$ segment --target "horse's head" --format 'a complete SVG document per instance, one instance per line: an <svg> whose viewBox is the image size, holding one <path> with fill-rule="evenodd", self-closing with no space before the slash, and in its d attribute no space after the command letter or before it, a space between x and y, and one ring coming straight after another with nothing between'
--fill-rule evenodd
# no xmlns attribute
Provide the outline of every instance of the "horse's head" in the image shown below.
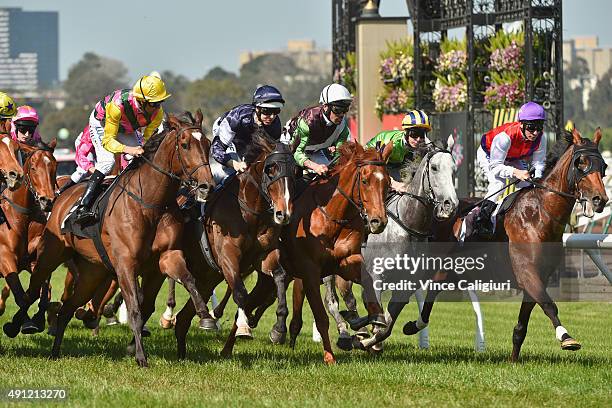
<svg viewBox="0 0 612 408"><path fill-rule="evenodd" d="M391 154L394 145L389 144L384 148L382 153L375 149L364 150L360 143L346 142L340 148L340 160L337 166L341 171L351 171L356 173L356 178L352 178L353 185L337 186L344 191L350 191L351 198L358 208L371 233L377 234L383 231L387 223L385 200L390 184L390 178L385 166L387 160Z"/></svg>
<svg viewBox="0 0 612 408"><path fill-rule="evenodd" d="M245 162L249 164L249 170L253 175L254 179L260 180L261 193L270 205L273 213L273 219L276 224L285 225L289 223L293 207L294 184L296 172L295 168L296 164L289 146L272 140L259 130L252 135L252 143L245 155Z"/></svg>
<svg viewBox="0 0 612 408"><path fill-rule="evenodd" d="M574 129L572 136L573 147L570 167L568 171L568 183L571 189L578 195L584 206L584 214L588 217L592 217L595 212L601 213L608 201L608 197L602 180L607 166L598 148L599 143L602 135L601 129L597 128L592 141L586 138L582 138L578 130Z"/></svg>
<svg viewBox="0 0 612 408"><path fill-rule="evenodd" d="M55 186L57 163L53 153L56 146L56 140L54 139L48 144L41 142L32 145L20 144L21 151L25 154L26 158L24 165L25 179L27 187L32 194L43 212L50 212L52 207L55 195Z"/></svg>
<svg viewBox="0 0 612 408"><path fill-rule="evenodd" d="M423 170L421 179L422 187L426 194L428 199L432 201L434 205L434 216L440 220L447 219L453 216L457 208L459 201L455 190L454 177L456 170L456 165L449 151L436 149L426 155L424 159L424 165L426 166Z"/></svg>
<svg viewBox="0 0 612 408"><path fill-rule="evenodd" d="M208 159L210 148L210 142L203 133L202 126L202 122L203 116L201 110L197 110L195 119L190 112L185 112L184 116L180 119L172 115L169 115L165 131L170 133L166 138L170 137L175 144L175 150L170 161L171 165L171 172L178 175L181 179L182 183L188 186L194 194L196 201L204 202L215 185L209 164Z"/></svg>
<svg viewBox="0 0 612 408"><path fill-rule="evenodd" d="M9 136L5 136L0 139L0 172L9 189L13 191L20 187L23 177L23 170L17 158L18 144L12 140Z"/></svg>

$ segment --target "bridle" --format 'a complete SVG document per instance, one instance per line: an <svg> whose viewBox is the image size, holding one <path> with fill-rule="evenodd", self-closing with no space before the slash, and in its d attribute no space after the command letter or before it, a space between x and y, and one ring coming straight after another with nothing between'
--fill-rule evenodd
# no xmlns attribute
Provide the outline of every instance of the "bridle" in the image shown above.
<svg viewBox="0 0 612 408"><path fill-rule="evenodd" d="M155 170L160 173L167 176L171 179L179 182L192 191L199 187L197 180L193 179L193 174L202 167L209 165L208 161L204 160L190 172L187 171L187 167L181 155L181 150L179 144L179 138L185 131L192 130L203 132L200 126L190 125L176 129L172 129L167 132L176 132L175 143L174 149L178 157L179 162L181 166L181 175L178 175L157 165L150 159L144 156L140 156L141 159ZM118 184L120 188L136 201L144 207L149 209L160 208L164 208L164 206L146 203L141 196L135 194L127 190L126 186L129 181L129 179L124 185ZM129 165L121 174L119 178L131 167Z"/></svg>
<svg viewBox="0 0 612 408"><path fill-rule="evenodd" d="M357 173L350 190L350 195L345 192L338 184L335 188L357 211L365 226L368 222L368 218L362 198L361 187L361 173L359 169L366 166L386 166L386 162L379 160L370 160L366 161L358 161L356 164L357 169L356 173ZM349 224L353 219L335 219L327 212L323 206L317 204L318 209L329 219L342 226ZM357 203L352 197L354 196L356 184L357 186L357 196L358 198Z"/></svg>
<svg viewBox="0 0 612 408"><path fill-rule="evenodd" d="M287 150L281 151L278 145L273 152L269 153L263 161L263 169L261 178L261 182L258 183L254 176L248 171L242 173L247 179L247 181L255 186L268 205L264 212L272 213L274 208L273 202L269 192L269 186L282 178L288 178L290 182L293 182L295 177L295 161L291 152ZM242 209L255 215L261 214L248 206L249 205L237 196L239 205ZM267 170L272 165L278 166L278 173L274 176L270 176ZM252 162L251 166L262 162L262 160Z"/></svg>

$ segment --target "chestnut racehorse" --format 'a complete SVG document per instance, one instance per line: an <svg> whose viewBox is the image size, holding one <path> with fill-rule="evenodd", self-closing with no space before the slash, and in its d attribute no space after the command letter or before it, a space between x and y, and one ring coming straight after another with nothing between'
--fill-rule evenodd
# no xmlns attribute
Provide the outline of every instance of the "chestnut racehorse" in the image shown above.
<svg viewBox="0 0 612 408"><path fill-rule="evenodd" d="M595 212L602 212L608 200L602 178L605 174L606 165L598 149L602 134L599 128L595 132L593 141L581 137L580 133L576 130L557 143L547 157L545 175L542 180L534 182L534 188L523 189L513 205L504 216L497 219L494 241L508 242L512 271L519 287L523 292L523 299L512 339L513 345L511 360L517 361L525 338L532 309L538 304L551 321L562 350L577 350L581 348L580 343L570 336L559 320L557 306L546 290L546 284L561 258L546 243L561 243L564 230L577 200L584 206L586 215L592 217ZM439 292L429 291L420 318L421 323L418 328L415 320L404 325L404 334L412 335L427 325L435 298ZM461 219L456 219L451 222L439 223L434 233L438 241L452 241L461 227Z"/></svg>
<svg viewBox="0 0 612 408"><path fill-rule="evenodd" d="M340 147L340 160L332 169L327 178L318 180L311 184L295 202L295 213L288 227L283 230L281 245L282 264L289 273L301 280L317 326L317 330L321 333L324 351L324 362L328 364L335 363L328 332L329 320L320 295L320 285L323 277L334 273L348 280L361 283L369 299L375 299L372 277L367 274L362 275L363 258L361 254L361 247L369 232L376 234L382 232L387 222L385 199L390 182L390 178L385 167L386 161L392 150L392 144L386 145L382 154L373 148L365 150L357 143L347 142ZM385 320L379 303L373 301L367 303L369 323L379 326L385 326ZM294 316L291 326L303 324L298 316Z"/></svg>
<svg viewBox="0 0 612 408"><path fill-rule="evenodd" d="M23 167L25 175L24 181L19 188L2 195L0 201L8 222L0 226L0 267L3 276L9 276L7 282L13 281L21 270L32 271L32 264L35 258L37 245L39 241L46 222L46 213L50 212L55 194L55 181L57 164L53 154L56 143L54 139L49 145L39 142L34 145L19 144L21 155L25 159ZM24 292L18 280L14 285L18 288L15 297L17 302L23 301ZM0 315L4 310L4 299L8 294L10 286L4 288L0 304ZM18 333L9 331L8 335L13 337Z"/></svg>
<svg viewBox="0 0 612 408"><path fill-rule="evenodd" d="M207 159L210 142L203 136L201 127L202 115L199 111L196 123L184 123L172 115L168 119L168 127L151 138L144 146L145 153L141 159L118 177L117 186L110 194L102 228L102 238L103 244L113 266L127 306L129 323L136 340L136 361L140 367L148 366L142 343L141 333L144 322L140 311L143 295L137 278L142 272L142 268L151 256L153 241L160 218L170 205L174 204L179 186L184 182L192 188L198 201L204 201L214 183ZM81 273L72 296L62 305L58 313L57 331L51 357L58 358L65 327L77 308L90 300L97 287L104 283L111 272L106 269L92 241L61 233L61 223L81 195L84 185L75 185L60 195L56 201L38 249L37 261L27 293L28 304L32 303L42 284L60 264L70 258L74 258L77 268ZM184 267L182 252L173 252L173 262ZM184 282L193 297L198 295L192 279ZM23 309L13 318L19 321L27 310ZM22 329L28 325L26 320Z"/></svg>

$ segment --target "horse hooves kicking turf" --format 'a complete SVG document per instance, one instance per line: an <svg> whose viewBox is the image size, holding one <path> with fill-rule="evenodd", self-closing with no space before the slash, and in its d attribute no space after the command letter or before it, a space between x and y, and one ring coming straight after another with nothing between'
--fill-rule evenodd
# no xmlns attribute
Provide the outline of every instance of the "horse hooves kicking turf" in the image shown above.
<svg viewBox="0 0 612 408"><path fill-rule="evenodd" d="M339 349L346 351L351 351L353 348L353 344L352 337L340 336L337 341L336 344Z"/></svg>
<svg viewBox="0 0 612 408"><path fill-rule="evenodd" d="M581 344L576 340L572 338L568 338L561 342L561 350L577 351L577 350L581 349Z"/></svg>
<svg viewBox="0 0 612 408"><path fill-rule="evenodd" d="M3 325L3 331L7 337L12 338L14 338L19 334L20 330L20 326L17 325L11 322L9 322Z"/></svg>
<svg viewBox="0 0 612 408"><path fill-rule="evenodd" d="M243 339L252 340L253 338L252 330L247 326L239 326L237 329L235 336L237 338Z"/></svg>
<svg viewBox="0 0 612 408"><path fill-rule="evenodd" d="M277 345L281 345L285 343L286 341L286 337L287 333L285 332L280 332L273 328L270 332L269 335L270 340L273 344Z"/></svg>
<svg viewBox="0 0 612 408"><path fill-rule="evenodd" d="M217 331L218 329L216 322L214 319L205 318L200 320L199 327L200 329L205 330Z"/></svg>
<svg viewBox="0 0 612 408"><path fill-rule="evenodd" d="M403 333L406 335L413 335L419 332L419 330L416 325L416 321L409 321L411 322L407 322L403 327Z"/></svg>
<svg viewBox="0 0 612 408"><path fill-rule="evenodd" d="M170 319L166 319L163 315L160 318L159 323L163 330L164 329L170 329L174 327L176 322L176 316L174 316Z"/></svg>
<svg viewBox="0 0 612 408"><path fill-rule="evenodd" d="M35 334L40 332L39 327L30 320L29 320L25 322L24 322L21 327L21 333L24 334Z"/></svg>

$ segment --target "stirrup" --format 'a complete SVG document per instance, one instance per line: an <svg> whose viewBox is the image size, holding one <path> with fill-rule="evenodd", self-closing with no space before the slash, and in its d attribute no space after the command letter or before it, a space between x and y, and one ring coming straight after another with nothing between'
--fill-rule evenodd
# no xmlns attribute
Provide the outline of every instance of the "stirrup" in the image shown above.
<svg viewBox="0 0 612 408"><path fill-rule="evenodd" d="M79 224L83 224L90 223L96 221L96 215L92 210L84 209L83 208L80 212L77 208L77 213L76 215L75 222Z"/></svg>

